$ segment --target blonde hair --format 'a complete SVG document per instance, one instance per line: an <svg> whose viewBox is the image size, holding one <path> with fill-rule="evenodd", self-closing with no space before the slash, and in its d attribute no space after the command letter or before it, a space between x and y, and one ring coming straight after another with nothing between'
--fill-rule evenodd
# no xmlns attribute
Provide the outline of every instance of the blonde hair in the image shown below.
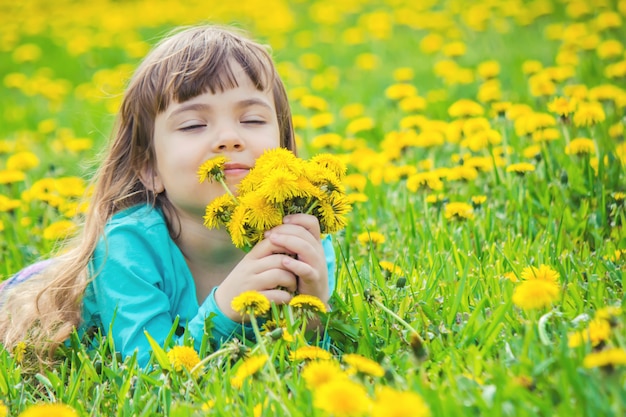
<svg viewBox="0 0 626 417"><path fill-rule="evenodd" d="M155 118L173 102L182 102L207 92L221 92L237 86L231 63L236 63L242 67L256 88L261 91L272 91L278 118L281 146L295 151L295 142L290 109L285 89L267 48L230 29L213 26L197 26L171 33L150 52L136 70L127 87L109 146L103 161L94 178L94 190L81 232L44 272L5 290L4 302L0 306L0 341L10 351L20 342L25 342L36 352L38 359L52 358L57 349L81 323L82 297L90 278L89 271L90 259L108 221L114 213L135 205L145 203L160 207L173 219L177 217L165 193L156 195L141 173L154 172L155 156L152 142ZM169 224L170 233L177 228Z"/></svg>

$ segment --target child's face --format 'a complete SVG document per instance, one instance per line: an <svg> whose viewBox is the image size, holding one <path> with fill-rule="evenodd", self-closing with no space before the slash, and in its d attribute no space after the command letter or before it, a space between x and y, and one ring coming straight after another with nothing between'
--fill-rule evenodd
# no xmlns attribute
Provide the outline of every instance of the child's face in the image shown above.
<svg viewBox="0 0 626 417"><path fill-rule="evenodd" d="M236 192L236 186L254 165L256 160L265 150L278 147L280 142L279 128L272 91L258 91L240 66L233 65L238 87L217 94L205 93L182 103L172 102L166 110L155 118L154 145L156 155L155 192L166 192L167 197L182 215L188 214L201 221L207 204L224 193L222 185L214 183L198 183L197 168L206 160L219 155L226 156L229 160L225 167L226 182L232 192Z"/></svg>

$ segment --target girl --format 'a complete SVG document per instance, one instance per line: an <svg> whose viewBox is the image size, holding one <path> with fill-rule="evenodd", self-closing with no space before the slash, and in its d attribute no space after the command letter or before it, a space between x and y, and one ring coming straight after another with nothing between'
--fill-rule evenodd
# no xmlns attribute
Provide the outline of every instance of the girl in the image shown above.
<svg viewBox="0 0 626 417"><path fill-rule="evenodd" d="M177 317L180 325L177 338L185 327L199 348L205 329L205 321L211 320L214 342L219 345L241 332L243 318L230 308L231 300L244 291L257 290L279 305L289 302L293 291L316 296L326 303L334 287L334 252L329 238L321 239L317 218L303 214L288 216L246 255L232 244L226 231L203 227L203 216L206 205L224 192L220 184L198 183L196 171L203 161L221 154L230 160L225 166L226 182L232 192L265 150L282 146L295 152L294 135L286 93L269 54L262 46L224 28L196 27L177 32L157 45L138 67L126 90L109 150L95 178L95 187L83 230L70 250L55 258L25 269L5 283L0 298L0 340L8 350L23 340L39 352L51 355L76 327L80 333L95 326L104 333L111 332L116 347L124 357L137 351L139 364L146 365L151 352L144 331L163 344Z"/></svg>

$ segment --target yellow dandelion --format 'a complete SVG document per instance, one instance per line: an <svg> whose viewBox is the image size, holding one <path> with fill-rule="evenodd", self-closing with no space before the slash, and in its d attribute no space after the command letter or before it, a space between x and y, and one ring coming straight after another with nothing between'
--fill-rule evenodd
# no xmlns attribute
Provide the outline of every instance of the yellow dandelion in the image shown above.
<svg viewBox="0 0 626 417"><path fill-rule="evenodd" d="M422 172L409 176L406 182L406 186L410 191L415 192L422 188L429 190L435 191L439 191L443 189L444 185L440 177L436 172L432 171Z"/></svg>
<svg viewBox="0 0 626 417"><path fill-rule="evenodd" d="M31 152L26 151L22 151L14 154L9 157L6 162L6 168L10 170L25 171L39 166L40 162L39 158L35 154Z"/></svg>
<svg viewBox="0 0 626 417"><path fill-rule="evenodd" d="M565 149L565 153L569 155L584 155L595 154L595 144L592 139L584 138L575 138L567 145Z"/></svg>
<svg viewBox="0 0 626 417"><path fill-rule="evenodd" d="M485 61L479 64L477 71L480 77L484 79L490 79L495 77L499 75L500 71L500 63L494 60L488 60L490 61Z"/></svg>
<svg viewBox="0 0 626 417"><path fill-rule="evenodd" d="M350 372L368 375L376 377L380 377L384 376L385 372L383 367L376 362L370 359L358 354L343 354L342 361L348 365Z"/></svg>
<svg viewBox="0 0 626 417"><path fill-rule="evenodd" d="M365 110L365 106L361 103L350 103L341 108L340 115L345 119L351 119L356 118L362 116Z"/></svg>
<svg viewBox="0 0 626 417"><path fill-rule="evenodd" d="M537 279L549 281L557 283L560 277L560 274L549 266L542 263L538 268L531 266L526 267L522 270L521 275L522 279L526 280Z"/></svg>
<svg viewBox="0 0 626 417"><path fill-rule="evenodd" d="M276 170L289 172L298 176L301 175L304 167L305 161L295 156L290 150L283 148L276 148L267 150L257 159L254 167L246 178L255 172L258 174L261 179L270 172Z"/></svg>
<svg viewBox="0 0 626 417"><path fill-rule="evenodd" d="M540 61L534 60L527 60L522 63L522 72L527 75L531 75L535 74L539 72L543 69L543 65Z"/></svg>
<svg viewBox="0 0 626 417"><path fill-rule="evenodd" d="M324 154L319 154L313 157L310 162L318 165L323 167L331 172L341 181L345 176L347 169L345 163L338 157L335 155L326 153Z"/></svg>
<svg viewBox="0 0 626 417"><path fill-rule="evenodd" d="M48 225L43 231L43 238L47 240L53 240L62 239L72 234L77 231L77 226L72 221L66 220L61 220Z"/></svg>
<svg viewBox="0 0 626 417"><path fill-rule="evenodd" d="M239 312L242 315L246 315L251 314L257 316L261 316L267 313L270 308L270 302L266 296L256 291L247 291L240 294L233 299L231 303L232 310Z"/></svg>
<svg viewBox="0 0 626 417"><path fill-rule="evenodd" d="M350 121L346 127L346 132L352 135L356 134L360 132L371 130L375 127L375 123L373 119L369 117L360 117Z"/></svg>
<svg viewBox="0 0 626 417"><path fill-rule="evenodd" d="M231 378L231 384L234 388L238 389L242 387L244 380L254 375L261 370L268 360L270 358L266 355L262 354L260 355L252 356L244 360L238 368L233 378Z"/></svg>
<svg viewBox="0 0 626 417"><path fill-rule="evenodd" d="M376 398L374 402L371 414L372 417L429 417L431 414L427 404L424 401L421 396L413 392L405 392L399 391L387 386L382 386L376 392Z"/></svg>
<svg viewBox="0 0 626 417"><path fill-rule="evenodd" d="M523 163L515 163L511 164L506 168L506 172L511 172L517 174L521 176L525 175L526 173L535 171L535 167L533 164L527 163L521 162Z"/></svg>
<svg viewBox="0 0 626 417"><path fill-rule="evenodd" d="M522 155L526 158L527 158L531 159L541 155L541 149L542 149L540 145L530 145L522 150Z"/></svg>
<svg viewBox="0 0 626 417"><path fill-rule="evenodd" d="M459 202L451 202L445 205L444 214L445 218L450 219L462 220L465 219L470 219L474 218L473 207L467 203Z"/></svg>
<svg viewBox="0 0 626 417"><path fill-rule="evenodd" d="M26 179L26 175L23 171L17 170L3 169L5 170L0 170L0 184L7 184L24 181Z"/></svg>
<svg viewBox="0 0 626 417"><path fill-rule="evenodd" d="M0 400L0 417L7 417L8 415L8 407L6 406L2 400Z"/></svg>
<svg viewBox="0 0 626 417"><path fill-rule="evenodd" d="M312 116L309 120L309 124L312 128L316 129L320 129L326 127L330 125L334 122L334 115L331 113L324 112L326 113L320 113Z"/></svg>
<svg viewBox="0 0 626 417"><path fill-rule="evenodd" d="M47 417L51 416L60 417L78 417L79 415L77 411L68 405L59 403L41 403L30 406L17 416L20 417Z"/></svg>
<svg viewBox="0 0 626 417"><path fill-rule="evenodd" d="M224 179L224 166L228 159L228 158L221 156L217 156L202 163L197 172L198 179L200 183L207 181L211 182L214 181L219 181Z"/></svg>
<svg viewBox="0 0 626 417"><path fill-rule="evenodd" d="M187 346L175 346L167 352L167 357L171 364L177 372L181 372L185 369L190 372L200 361L199 355L194 348ZM199 375L200 369L197 369L192 376L196 377Z"/></svg>
<svg viewBox="0 0 626 417"><path fill-rule="evenodd" d="M16 209L21 206L22 202L20 201L22 200L12 199L4 195L0 194L0 212L7 212L12 211Z"/></svg>
<svg viewBox="0 0 626 417"><path fill-rule="evenodd" d="M362 244L372 244L376 245L385 243L386 239L384 235L378 232L368 232L370 231L361 233L357 236L357 240Z"/></svg>
<svg viewBox="0 0 626 417"><path fill-rule="evenodd" d="M245 207L240 205L237 205L231 214L227 227L228 232L234 245L239 248L243 248L250 244L247 234L247 223L249 214Z"/></svg>
<svg viewBox="0 0 626 417"><path fill-rule="evenodd" d="M568 334L568 346L571 348L577 347L583 344L590 342L592 347L598 346L599 344L608 340L611 333L611 327L609 321L602 318L596 318L589 323L587 328L581 331Z"/></svg>
<svg viewBox="0 0 626 417"><path fill-rule="evenodd" d="M315 95L305 94L300 99L300 103L304 108L316 110L321 111L326 111L328 107L327 101L323 98Z"/></svg>
<svg viewBox="0 0 626 417"><path fill-rule="evenodd" d="M548 110L551 112L556 114L560 116L567 116L573 113L576 109L577 103L575 99L570 99L563 97L557 97L551 101L548 105Z"/></svg>
<svg viewBox="0 0 626 417"><path fill-rule="evenodd" d="M540 309L551 305L559 297L559 286L554 282L546 280L533 279L524 281L515 288L512 299L515 305L516 305L524 310Z"/></svg>
<svg viewBox="0 0 626 417"><path fill-rule="evenodd" d="M213 200L205 209L204 222L204 226L210 229L217 228L221 225L226 225L230 219L231 214L235 207L232 197L228 194L225 194Z"/></svg>
<svg viewBox="0 0 626 417"><path fill-rule="evenodd" d="M326 133L315 136L311 141L311 146L318 149L321 148L335 148L340 146L343 140L342 136L336 133Z"/></svg>
<svg viewBox="0 0 626 417"><path fill-rule="evenodd" d="M427 106L427 101L425 98L418 96L412 96L401 99L398 104L401 110L405 112L414 112L424 110Z"/></svg>
<svg viewBox="0 0 626 417"><path fill-rule="evenodd" d="M612 320L612 319L621 315L623 311L621 307L615 306L607 306L596 311L595 316L596 318L606 320Z"/></svg>
<svg viewBox="0 0 626 417"><path fill-rule="evenodd" d="M394 79L395 80L399 82L404 82L412 80L414 77L414 72L413 68L409 67L401 67L394 70L392 75Z"/></svg>
<svg viewBox="0 0 626 417"><path fill-rule="evenodd" d="M304 346L290 353L290 360L295 361L328 360L333 359L331 353L326 350L316 346Z"/></svg>
<svg viewBox="0 0 626 417"><path fill-rule="evenodd" d="M344 379L349 377L341 368L338 362L331 360L315 360L307 363L302 370L302 377L305 381L306 385L309 389L314 390L325 384L337 379Z"/></svg>
<svg viewBox="0 0 626 417"><path fill-rule="evenodd" d="M482 106L478 103L472 100L466 99L460 99L455 102L450 106L448 110L448 114L452 117L466 117L481 116L484 114L484 110Z"/></svg>
<svg viewBox="0 0 626 417"><path fill-rule="evenodd" d="M310 310L308 311L326 313L326 307L322 301L317 297L310 295L303 294L299 294L292 298L289 304L292 308Z"/></svg>
<svg viewBox="0 0 626 417"><path fill-rule="evenodd" d="M352 188L360 192L363 192L367 184L367 177L361 174L349 174L344 177L342 181L345 186L349 188Z"/></svg>
<svg viewBox="0 0 626 417"><path fill-rule="evenodd" d="M618 122L609 127L609 136L614 139L616 139L620 138L624 136L624 125L622 122Z"/></svg>
<svg viewBox="0 0 626 417"><path fill-rule="evenodd" d="M593 125L603 121L606 119L606 115L602 107L599 103L592 102L583 104L581 103L577 110L574 114L573 119L574 124L578 127L592 126Z"/></svg>
<svg viewBox="0 0 626 417"><path fill-rule="evenodd" d="M584 357L583 364L584 368L605 367L612 367L618 365L626 365L626 350L622 348L610 348L597 352L593 352Z"/></svg>
<svg viewBox="0 0 626 417"><path fill-rule="evenodd" d="M414 85L406 83L397 83L399 84L394 84L388 87L385 91L385 96L392 100L400 100L407 97L411 97L417 95L417 89Z"/></svg>
<svg viewBox="0 0 626 417"><path fill-rule="evenodd" d="M262 231L268 230L278 225L282 224L283 216L283 211L264 196L261 192L252 192L240 197L240 207L244 207L247 212L247 224L256 229Z"/></svg>
<svg viewBox="0 0 626 417"><path fill-rule="evenodd" d="M382 260L384 261L379 261L379 265L382 270L391 275L391 274L400 275L404 274L404 272L401 267L398 266L391 262Z"/></svg>
<svg viewBox="0 0 626 417"><path fill-rule="evenodd" d="M371 400L368 396L365 388L361 385L348 379L342 378L340 379L335 379L315 389L313 393L314 407L336 417L349 417L360 416L368 414L371 408Z"/></svg>
<svg viewBox="0 0 626 417"><path fill-rule="evenodd" d="M472 205L475 207L479 207L483 205L486 201L488 196L482 195L471 196Z"/></svg>

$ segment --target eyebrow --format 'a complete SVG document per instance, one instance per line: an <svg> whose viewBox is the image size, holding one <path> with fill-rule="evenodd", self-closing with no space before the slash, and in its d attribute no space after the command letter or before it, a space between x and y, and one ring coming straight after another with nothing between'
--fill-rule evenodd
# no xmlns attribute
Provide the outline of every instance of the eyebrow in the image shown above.
<svg viewBox="0 0 626 417"><path fill-rule="evenodd" d="M211 111L212 106L202 103L188 103L182 105L178 108L173 111L168 117L169 120L181 113L188 111ZM252 98L239 101L235 104L235 108L244 108L254 106L261 106L269 110L274 111L270 104L266 101L258 98Z"/></svg>

